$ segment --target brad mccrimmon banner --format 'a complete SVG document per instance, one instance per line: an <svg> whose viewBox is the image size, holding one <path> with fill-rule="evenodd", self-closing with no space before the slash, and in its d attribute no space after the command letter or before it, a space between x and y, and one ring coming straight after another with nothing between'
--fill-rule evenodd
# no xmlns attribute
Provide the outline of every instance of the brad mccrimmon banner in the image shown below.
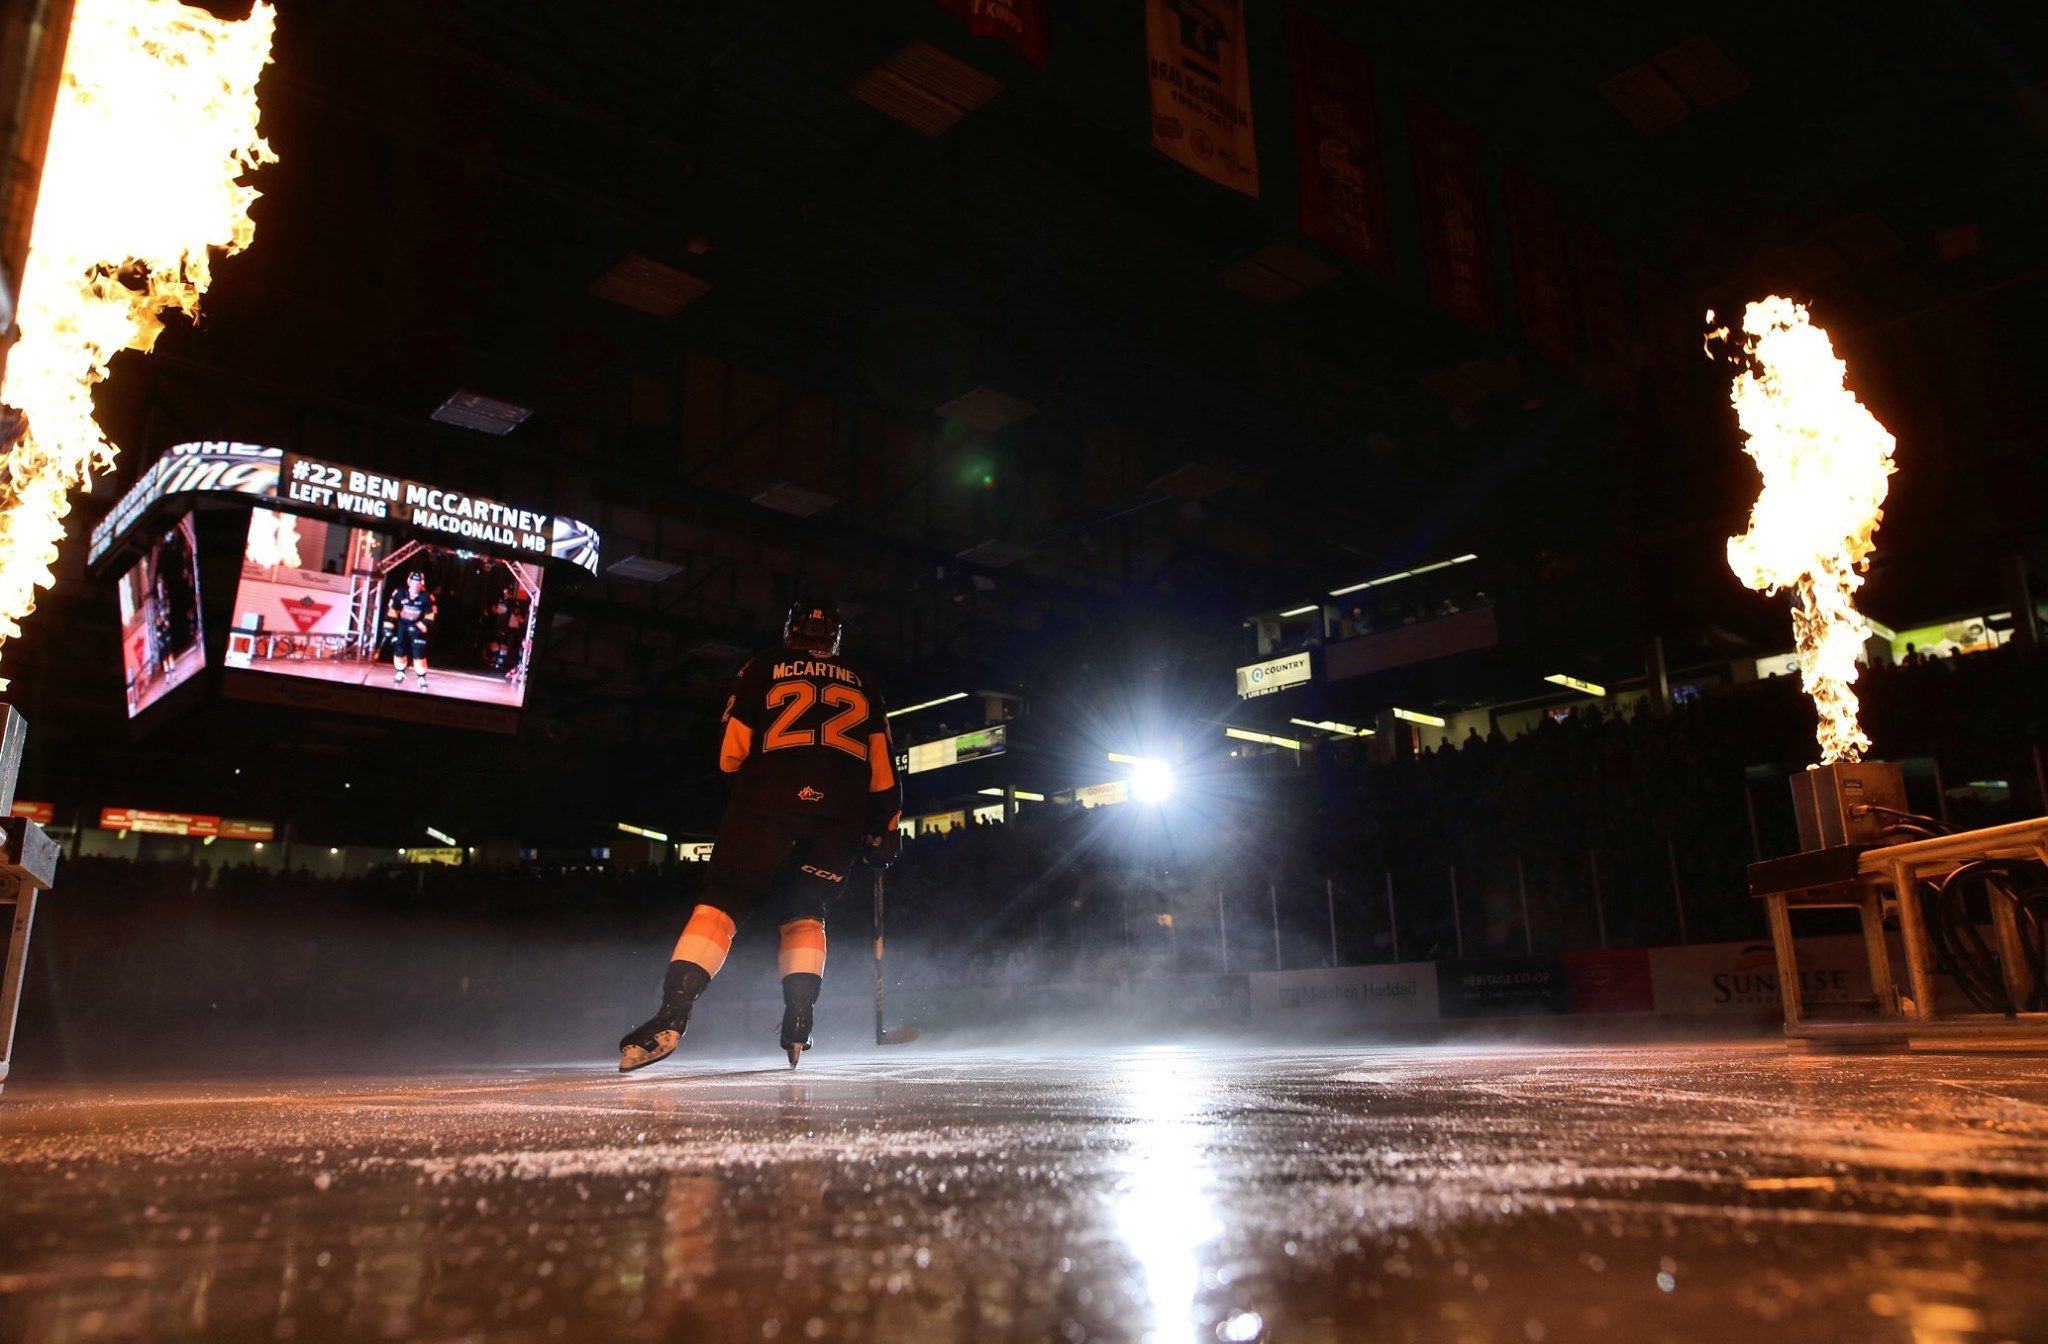
<svg viewBox="0 0 2048 1344"><path fill-rule="evenodd" d="M1363 53L1306 13L1290 6L1285 13L1300 180L1299 231L1384 274L1393 272L1379 131L1370 68Z"/></svg>
<svg viewBox="0 0 2048 1344"><path fill-rule="evenodd" d="M1491 245L1487 225L1484 186L1476 138L1472 131L1417 94L1408 94L1408 115L1426 283L1429 296L1442 307L1487 332L1495 331L1497 320Z"/></svg>
<svg viewBox="0 0 2048 1344"><path fill-rule="evenodd" d="M1147 0L1147 69L1152 115L1151 125L1153 146L1195 172L1252 197L1260 194L1245 40L1244 0Z"/></svg>
<svg viewBox="0 0 2048 1344"><path fill-rule="evenodd" d="M1520 169L1509 165L1503 172L1504 208L1509 231L1518 309L1524 337L1536 352L1561 369L1574 369L1577 359L1570 276L1562 221L1555 200Z"/></svg>
<svg viewBox="0 0 2048 1344"><path fill-rule="evenodd" d="M992 37L1003 42L1032 64L1043 66L1047 63L1049 40L1048 0L936 0L941 7L965 19L971 32L977 36Z"/></svg>
<svg viewBox="0 0 2048 1344"><path fill-rule="evenodd" d="M1629 331L1629 322L1623 277L1612 246L1605 234L1588 224L1575 227L1572 240L1579 304L1588 355L1607 377L1618 376L1626 360Z"/></svg>

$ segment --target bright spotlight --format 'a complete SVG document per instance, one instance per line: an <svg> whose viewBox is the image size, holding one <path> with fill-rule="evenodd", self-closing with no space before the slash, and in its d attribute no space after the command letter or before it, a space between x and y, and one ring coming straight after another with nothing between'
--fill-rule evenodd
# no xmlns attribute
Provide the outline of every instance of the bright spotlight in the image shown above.
<svg viewBox="0 0 2048 1344"><path fill-rule="evenodd" d="M1140 802L1157 804L1172 795L1174 787L1174 772L1164 761L1144 760L1134 764L1129 783L1133 796Z"/></svg>

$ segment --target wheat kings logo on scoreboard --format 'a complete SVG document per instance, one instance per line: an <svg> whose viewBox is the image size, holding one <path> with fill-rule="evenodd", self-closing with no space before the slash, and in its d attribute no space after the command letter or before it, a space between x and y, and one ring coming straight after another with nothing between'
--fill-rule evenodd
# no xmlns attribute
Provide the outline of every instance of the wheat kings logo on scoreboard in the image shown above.
<svg viewBox="0 0 2048 1344"><path fill-rule="evenodd" d="M287 454L284 460L280 496L283 501L374 520L394 522L456 537L543 555L550 554L550 515L434 486Z"/></svg>
<svg viewBox="0 0 2048 1344"><path fill-rule="evenodd" d="M279 451L273 448L221 441L176 444L151 465L92 532L88 560L94 563L160 499L168 495L190 493L229 493L263 497L276 494Z"/></svg>
<svg viewBox="0 0 2048 1344"><path fill-rule="evenodd" d="M492 499L289 454L276 447L221 441L174 444L140 476L92 532L87 563L97 564L163 500L198 495L225 495L278 500L303 509L401 525L569 563L595 575L602 541L593 525L568 516L521 508Z"/></svg>

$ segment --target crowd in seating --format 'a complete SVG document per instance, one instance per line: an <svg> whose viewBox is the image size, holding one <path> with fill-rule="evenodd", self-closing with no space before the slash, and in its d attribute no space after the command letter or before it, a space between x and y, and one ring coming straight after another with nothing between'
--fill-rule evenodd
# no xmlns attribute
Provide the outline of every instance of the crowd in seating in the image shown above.
<svg viewBox="0 0 2048 1344"><path fill-rule="evenodd" d="M1106 947L1147 964L1162 955L1158 916L1172 915L1177 964L1243 968L1272 953L1276 921L1283 964L1486 953L1761 936L1761 913L1746 894L1745 865L1795 848L1788 776L1817 759L1813 709L1792 676L1708 689L1657 715L1642 701L1626 713L1589 701L1514 738L1474 733L1433 751L1376 762L1368 742L1323 742L1301 758L1275 752L1223 781L1184 780L1182 796L1151 820L1135 805L1090 816L1048 806L1027 807L1013 827L970 828L918 841L892 883L921 943L960 945L946 960L1093 957ZM2011 649L1868 669L1859 685L1874 755L1903 762L1914 807L1968 826L2048 812L2040 795L2044 659L2030 651Z"/></svg>

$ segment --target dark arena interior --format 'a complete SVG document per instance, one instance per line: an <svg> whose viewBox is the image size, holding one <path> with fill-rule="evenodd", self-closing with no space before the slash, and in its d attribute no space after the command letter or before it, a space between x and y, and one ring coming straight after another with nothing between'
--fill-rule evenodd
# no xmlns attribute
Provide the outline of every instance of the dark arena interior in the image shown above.
<svg viewBox="0 0 2048 1344"><path fill-rule="evenodd" d="M704 0L603 6L470 0L13 0L0 11L0 250L8 324L0 426L0 1341L535 1341L1841 1341L1934 1344L2048 1340L2048 439L2048 25L2036 4L1357 5L1331 0Z"/></svg>

